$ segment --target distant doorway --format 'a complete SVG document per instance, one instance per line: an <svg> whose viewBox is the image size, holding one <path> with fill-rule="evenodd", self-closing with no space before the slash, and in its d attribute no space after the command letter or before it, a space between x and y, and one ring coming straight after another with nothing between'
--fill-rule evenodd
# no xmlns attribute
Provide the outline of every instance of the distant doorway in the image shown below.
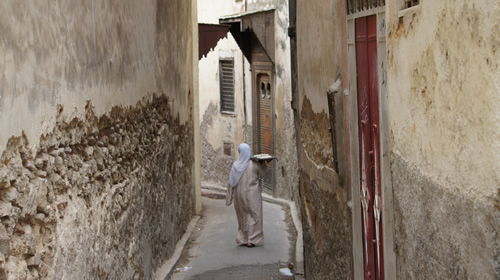
<svg viewBox="0 0 500 280"><path fill-rule="evenodd" d="M258 109L257 122L258 132L257 130L258 140L258 153L270 154L274 155L273 140L273 112L272 108L273 100L273 88L271 84L271 78L268 74L260 73L257 77L255 86L258 91L258 96L256 96ZM267 169L266 174L263 180L263 186L265 190L272 193L273 189L274 174L273 173L273 167L270 165Z"/></svg>
<svg viewBox="0 0 500 280"><path fill-rule="evenodd" d="M270 58L258 40L254 37L251 41L251 57L252 77L253 97L252 101L253 105L253 150L255 154L262 153L274 155L274 85L274 65ZM275 180L274 172L275 168L274 160L267 168L266 174L263 179L262 190L273 195L274 190Z"/></svg>

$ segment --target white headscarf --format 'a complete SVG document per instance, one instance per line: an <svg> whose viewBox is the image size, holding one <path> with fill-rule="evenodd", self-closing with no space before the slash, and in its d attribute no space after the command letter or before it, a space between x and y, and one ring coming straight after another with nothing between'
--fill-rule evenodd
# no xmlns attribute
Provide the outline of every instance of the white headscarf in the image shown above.
<svg viewBox="0 0 500 280"><path fill-rule="evenodd" d="M239 158L233 164L230 174L229 179L229 183L231 187L233 187L237 185L243 173L246 169L248 166L250 159L251 154L251 150L248 144L244 143L243 143L238 146L239 156Z"/></svg>

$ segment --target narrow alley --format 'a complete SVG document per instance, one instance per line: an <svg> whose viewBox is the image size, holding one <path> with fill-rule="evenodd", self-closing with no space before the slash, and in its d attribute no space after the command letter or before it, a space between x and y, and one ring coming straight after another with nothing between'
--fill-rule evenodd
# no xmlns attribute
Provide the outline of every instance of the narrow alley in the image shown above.
<svg viewBox="0 0 500 280"><path fill-rule="evenodd" d="M88 280L143 279L176 280L221 279L336 280L500 279L500 1L484 0L118 0L53 1L0 0L0 280L77 279ZM225 206L225 191L235 200L232 206Z"/></svg>
<svg viewBox="0 0 500 280"><path fill-rule="evenodd" d="M264 245L252 248L237 245L235 241L237 230L237 222L233 206L225 206L225 194L215 189L208 190L204 189L202 195L203 211L187 242L183 253L179 261L171 272L170 280L193 279L246 279L251 280L268 279L294 279L288 265L295 263L296 230L287 204L278 204L276 200L268 197L263 205L264 211L264 234L265 238Z"/></svg>

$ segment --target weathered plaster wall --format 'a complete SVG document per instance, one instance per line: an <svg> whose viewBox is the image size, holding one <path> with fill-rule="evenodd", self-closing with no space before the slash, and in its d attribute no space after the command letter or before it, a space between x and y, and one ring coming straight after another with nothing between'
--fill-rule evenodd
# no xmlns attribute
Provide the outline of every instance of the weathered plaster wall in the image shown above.
<svg viewBox="0 0 500 280"><path fill-rule="evenodd" d="M2 114L0 122L4 132L0 135L0 148L4 149L10 135L20 135L24 128L28 139L37 139L40 134L50 131L55 122L53 107L61 103L65 108L64 114L70 116L83 116L86 100L93 100L98 114L106 112L114 105L135 105L147 91L152 92L161 87L172 96L174 114L179 114L182 121L186 121L190 115L183 109L188 105L187 96L171 94L174 84L179 84L180 89L187 92L191 77L183 75L185 71L173 71L167 68L176 65L181 70L185 70L192 65L184 62L188 57L174 61L167 53L176 51L187 52L191 47L189 33L179 32L185 27L179 27L174 37L171 27L180 25L175 21L180 17L159 18L162 14L178 8L183 15L191 11L183 4L159 11L163 4L159 2L139 3L134 1L73 3L53 3L49 1L38 1L34 4L16 1L5 1L0 5L2 36L0 48L3 57L1 66L2 80L0 92L0 107ZM170 37L177 38L178 44L170 44ZM109 94L102 94L101 88L106 88ZM164 46L159 56L158 46ZM181 83L185 78L187 83ZM20 111L27 113L19 115Z"/></svg>
<svg viewBox="0 0 500 280"><path fill-rule="evenodd" d="M414 13L398 18L397 1L388 1L388 68L390 121L392 137L392 165L395 209L396 249L399 277L411 279L423 278L483 279L500 277L499 250L498 236L500 228L499 208L500 180L499 162L500 158L500 52L500 3L488 1L422 1Z"/></svg>
<svg viewBox="0 0 500 280"><path fill-rule="evenodd" d="M334 20L339 19L338 12L338 6L331 1L322 1L313 3L306 1L297 1L297 82L298 100L297 109L298 123L300 130L298 147L299 151L300 184L304 237L304 243L309 245L304 247L306 277L312 279L348 279L352 277L351 222L350 210L347 205L347 194L343 185L333 167L333 154L328 113L327 90L338 78L340 71L340 40L335 39L340 37L339 23ZM343 149L343 140L337 144L337 149Z"/></svg>
<svg viewBox="0 0 500 280"><path fill-rule="evenodd" d="M248 62L244 57L232 35L228 33L226 38L221 39L213 50L199 61L200 112L201 120L200 132L201 138L201 152L202 184L225 186L228 182L229 174L233 161L238 158L237 148L240 143L252 141L248 136L251 131L251 87L244 88L246 83L250 86L250 81L243 82L245 77L250 77L250 68ZM220 108L219 59L232 59L234 63L234 72L235 82L234 86L235 98L235 114L222 114ZM199 23L206 23L219 24L219 17L238 13L244 9L243 4L230 1L218 2L203 0L197 2L199 11L198 18ZM224 155L224 143L231 145L231 155ZM246 106L247 116L244 112Z"/></svg>
<svg viewBox="0 0 500 280"><path fill-rule="evenodd" d="M193 11L191 1L104 1L88 1L84 3L40 1L33 2L3 1L0 5L0 111L0 194L0 278L17 279L52 278L151 278L153 273L173 252L174 247L194 212L193 102L195 93L193 89Z"/></svg>

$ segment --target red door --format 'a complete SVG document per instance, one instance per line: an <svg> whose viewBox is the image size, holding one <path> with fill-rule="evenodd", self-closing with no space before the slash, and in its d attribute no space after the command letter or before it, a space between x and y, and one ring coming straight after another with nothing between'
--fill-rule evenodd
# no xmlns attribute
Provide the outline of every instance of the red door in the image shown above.
<svg viewBox="0 0 500 280"><path fill-rule="evenodd" d="M381 202L380 163L379 128L378 93L377 64L377 42L376 15L360 18L355 20L356 54L358 105L359 150L360 158L360 187L362 211L363 246L365 279L383 279L382 223Z"/></svg>

